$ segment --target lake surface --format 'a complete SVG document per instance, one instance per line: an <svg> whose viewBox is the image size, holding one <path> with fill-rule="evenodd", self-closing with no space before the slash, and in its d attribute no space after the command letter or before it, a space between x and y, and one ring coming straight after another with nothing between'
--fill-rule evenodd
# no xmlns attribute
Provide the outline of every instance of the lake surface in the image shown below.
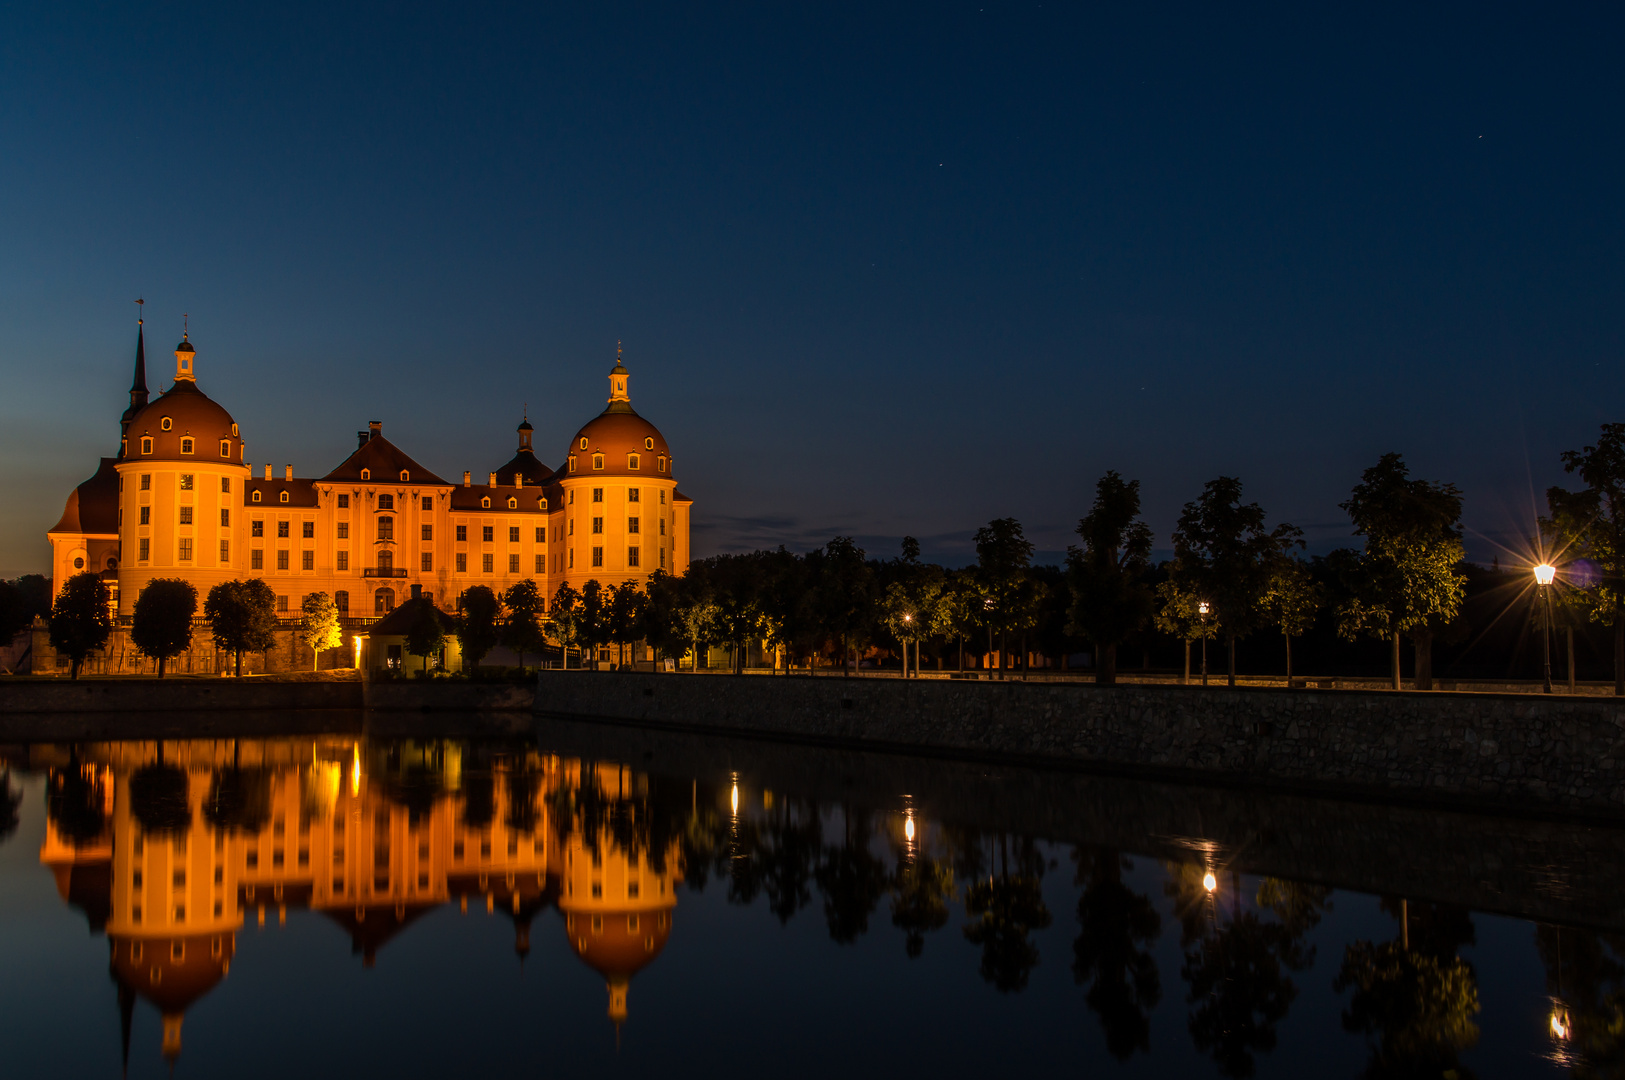
<svg viewBox="0 0 1625 1080"><path fill-rule="evenodd" d="M568 1074L1003 1075L1020 1071L1110 1076L1606 1076L1625 1069L1625 898L1620 830L1126 780L716 740L547 721L515 731L449 734L416 717L368 724L366 734L47 744L8 748L0 820L0 1029L7 1076L439 1076Z"/></svg>

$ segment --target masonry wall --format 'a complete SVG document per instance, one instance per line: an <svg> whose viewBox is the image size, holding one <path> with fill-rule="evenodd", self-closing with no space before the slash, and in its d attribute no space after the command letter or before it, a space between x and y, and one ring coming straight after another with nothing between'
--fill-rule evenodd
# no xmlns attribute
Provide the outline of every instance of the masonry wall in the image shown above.
<svg viewBox="0 0 1625 1080"><path fill-rule="evenodd" d="M127 626L115 628L104 648L88 657L81 669L81 675L133 675L158 673L156 661L140 652L130 640ZM300 642L296 628L286 627L275 631L275 645L266 652L244 653L243 673L281 673L313 670L313 651ZM191 649L166 663L166 674L214 674L235 670L234 656L230 652L216 649L210 631L205 626L195 628ZM37 620L32 630L32 674L67 674L71 669L68 657L60 654L51 646L49 632L43 620ZM320 658L320 671L354 667L354 650L348 646L324 651Z"/></svg>
<svg viewBox="0 0 1625 1080"><path fill-rule="evenodd" d="M1388 792L1486 804L1625 816L1625 700L1509 695L1071 685L827 677L818 679L544 671L538 676L537 709L542 713L865 747L918 750L987 759L1052 761L1150 774L1221 777L1306 791Z"/></svg>

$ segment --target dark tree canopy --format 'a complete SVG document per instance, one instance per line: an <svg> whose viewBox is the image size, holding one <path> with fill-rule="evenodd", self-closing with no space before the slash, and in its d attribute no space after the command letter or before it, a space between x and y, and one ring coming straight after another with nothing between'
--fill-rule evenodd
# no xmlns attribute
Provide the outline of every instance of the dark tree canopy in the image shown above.
<svg viewBox="0 0 1625 1080"><path fill-rule="evenodd" d="M1153 597L1146 580L1153 533L1140 516L1139 481L1124 481L1116 471L1109 471L1097 484L1095 500L1089 515L1081 520L1076 530L1083 543L1068 550L1068 582L1071 593L1069 628L1087 638L1098 648L1097 681L1105 685L1115 682L1115 650L1124 639L1144 625L1151 613Z"/></svg>
<svg viewBox="0 0 1625 1080"><path fill-rule="evenodd" d="M182 579L157 578L149 582L139 595L134 606L130 636L133 643L145 654L158 660L160 678L164 675L166 662L190 649L193 620L197 613L197 591L191 583Z"/></svg>
<svg viewBox="0 0 1625 1080"><path fill-rule="evenodd" d="M473 671L497 643L500 605L495 593L487 586L477 585L468 588L460 595L458 603L460 618L456 631L465 670Z"/></svg>
<svg viewBox="0 0 1625 1080"><path fill-rule="evenodd" d="M275 642L274 633L277 627L275 592L261 579L223 582L213 587L205 600L204 613L210 625L213 639L217 647L234 655L236 675L242 675L242 656L245 652L270 650Z"/></svg>
<svg viewBox="0 0 1625 1080"><path fill-rule="evenodd" d="M50 640L53 648L69 656L71 663L71 677L77 679L83 661L92 653L102 648L110 637L113 625L110 609L111 597L108 588L97 573L86 571L68 578L56 600L50 616Z"/></svg>

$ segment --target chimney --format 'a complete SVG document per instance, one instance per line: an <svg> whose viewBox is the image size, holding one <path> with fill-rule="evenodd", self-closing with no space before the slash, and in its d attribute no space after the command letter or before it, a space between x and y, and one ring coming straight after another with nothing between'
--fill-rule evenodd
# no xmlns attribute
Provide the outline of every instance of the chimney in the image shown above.
<svg viewBox="0 0 1625 1080"><path fill-rule="evenodd" d="M411 594L411 599L416 600L421 599L422 588L420 583L414 583L410 586Z"/></svg>
<svg viewBox="0 0 1625 1080"><path fill-rule="evenodd" d="M293 466L290 464L285 465L284 478L287 481L291 481L294 479L293 472Z"/></svg>
<svg viewBox="0 0 1625 1080"><path fill-rule="evenodd" d="M523 476L521 472L516 472L513 478L514 486L517 488L523 488Z"/></svg>
<svg viewBox="0 0 1625 1080"><path fill-rule="evenodd" d="M271 464L266 464L264 471L264 479L268 481L273 480L274 466Z"/></svg>
<svg viewBox="0 0 1625 1080"><path fill-rule="evenodd" d="M465 470L463 474L463 486L466 488L471 486L471 471L467 471Z"/></svg>
<svg viewBox="0 0 1625 1080"><path fill-rule="evenodd" d="M382 422L376 421L369 421L369 439L381 437Z"/></svg>
<svg viewBox="0 0 1625 1080"><path fill-rule="evenodd" d="M492 471L489 475L489 486L494 487L498 485L498 474Z"/></svg>
<svg viewBox="0 0 1625 1080"><path fill-rule="evenodd" d="M369 441L370 435L368 431L357 431L358 445L358 449L364 447L367 443Z"/></svg>

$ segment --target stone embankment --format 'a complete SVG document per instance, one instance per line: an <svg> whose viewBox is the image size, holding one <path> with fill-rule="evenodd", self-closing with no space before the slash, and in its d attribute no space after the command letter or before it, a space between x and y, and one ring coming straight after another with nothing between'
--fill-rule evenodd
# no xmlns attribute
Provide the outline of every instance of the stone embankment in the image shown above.
<svg viewBox="0 0 1625 1080"><path fill-rule="evenodd" d="M1625 700L1560 696L1244 689L908 680L695 677L685 675L544 671L538 676L537 712L677 729L995 761L1059 764L1136 775L1230 781L1304 792L1357 794L1625 818Z"/></svg>

